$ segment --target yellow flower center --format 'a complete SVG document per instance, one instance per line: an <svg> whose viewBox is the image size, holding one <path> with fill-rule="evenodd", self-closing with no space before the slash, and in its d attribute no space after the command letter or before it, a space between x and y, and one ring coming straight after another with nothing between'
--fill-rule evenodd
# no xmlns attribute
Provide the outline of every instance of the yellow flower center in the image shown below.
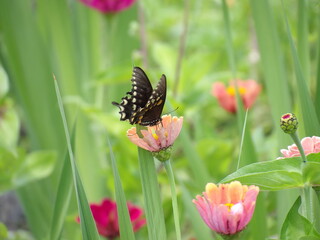
<svg viewBox="0 0 320 240"><path fill-rule="evenodd" d="M153 133L152 135L156 141L157 140L159 139L159 138L157 134L155 133Z"/></svg>
<svg viewBox="0 0 320 240"><path fill-rule="evenodd" d="M228 207L228 211L230 212L233 205L234 207L234 204L230 203L225 203L227 204L223 204Z"/></svg>
<svg viewBox="0 0 320 240"><path fill-rule="evenodd" d="M227 93L231 96L235 96L236 92L236 90L234 86L229 86L227 89ZM239 94L242 96L246 93L246 89L243 87L238 87Z"/></svg>

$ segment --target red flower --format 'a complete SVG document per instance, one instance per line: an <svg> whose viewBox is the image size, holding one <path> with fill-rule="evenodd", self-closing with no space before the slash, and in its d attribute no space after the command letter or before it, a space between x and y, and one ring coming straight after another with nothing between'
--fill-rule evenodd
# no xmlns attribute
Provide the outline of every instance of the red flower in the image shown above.
<svg viewBox="0 0 320 240"><path fill-rule="evenodd" d="M119 229L118 220L117 207L116 203L110 199L106 198L99 204L90 204L90 208L97 227L98 231L100 235L109 239L112 240L120 236ZM142 217L143 213L142 209L128 202L127 204L129 212L130 218L134 231L137 231L146 224L146 220ZM79 216L76 221L79 222Z"/></svg>
<svg viewBox="0 0 320 240"><path fill-rule="evenodd" d="M128 8L137 0L79 0L82 2L86 5L99 11L103 13L114 13L119 12L126 9L127 8Z"/></svg>
<svg viewBox="0 0 320 240"><path fill-rule="evenodd" d="M220 105L226 110L232 113L236 113L236 102L235 81L232 81L230 85L226 88L224 84L220 82L215 82L212 87L212 95L216 97L217 98ZM246 110L247 109L251 107L259 94L261 90L261 87L256 81L252 80L237 80L238 90L244 106Z"/></svg>

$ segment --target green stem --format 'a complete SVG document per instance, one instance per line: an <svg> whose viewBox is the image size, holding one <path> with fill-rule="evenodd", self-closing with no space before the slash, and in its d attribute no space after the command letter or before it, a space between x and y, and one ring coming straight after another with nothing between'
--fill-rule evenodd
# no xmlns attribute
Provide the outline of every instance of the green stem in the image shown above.
<svg viewBox="0 0 320 240"><path fill-rule="evenodd" d="M312 206L313 206L311 194L312 194L312 189L310 186L306 185L302 190L301 198L302 202L301 204L302 208L302 215L307 218L310 222L313 222L313 215Z"/></svg>
<svg viewBox="0 0 320 240"><path fill-rule="evenodd" d="M307 185L302 189L301 197L302 201L301 207L302 205L302 215L306 217L308 220L312 221L313 214L312 209L311 187ZM303 169L306 165L307 160L302 146L300 141L296 132L292 134L290 134L290 135L298 148L302 159L303 160L302 167L302 172L303 170Z"/></svg>
<svg viewBox="0 0 320 240"><path fill-rule="evenodd" d="M290 134L290 135L293 140L298 148L299 151L302 159L304 164L305 163L307 162L307 161L304 151L299 138L296 132L292 134Z"/></svg>
<svg viewBox="0 0 320 240"><path fill-rule="evenodd" d="M222 235L224 234L219 235L221 239L226 240L239 240L240 238L240 236L242 232L238 232L238 233L231 235Z"/></svg>
<svg viewBox="0 0 320 240"><path fill-rule="evenodd" d="M164 164L169 180L171 189L172 199L172 203L174 219L175 227L177 238L175 239L180 240L181 240L181 232L180 228L179 215L178 208L176 191L175 184L174 176L171 165L170 159L166 161L165 160Z"/></svg>

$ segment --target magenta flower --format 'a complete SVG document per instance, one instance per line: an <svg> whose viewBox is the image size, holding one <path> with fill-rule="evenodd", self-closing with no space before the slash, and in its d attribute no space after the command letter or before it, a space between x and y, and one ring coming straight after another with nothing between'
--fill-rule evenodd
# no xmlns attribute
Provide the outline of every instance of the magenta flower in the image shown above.
<svg viewBox="0 0 320 240"><path fill-rule="evenodd" d="M112 240L120 236L119 229L118 220L117 207L116 203L110 199L106 198L99 204L90 204L90 208L97 227L97 229L100 235L111 240ZM146 220L142 217L143 213L142 209L128 202L127 204L129 212L130 218L134 231L137 231L146 224ZM79 216L76 221L78 222L80 221Z"/></svg>
<svg viewBox="0 0 320 240"><path fill-rule="evenodd" d="M320 137L314 136L312 137L306 137L301 140L301 143L302 147L304 150L305 155L307 155L311 153L316 153L320 152ZM291 146L288 146L288 149L282 149L280 150L283 155L283 157L279 157L278 159L295 157L300 156L300 153L296 144L292 144Z"/></svg>
<svg viewBox="0 0 320 240"><path fill-rule="evenodd" d="M136 132L135 126L127 131L127 135L131 142L132 142L138 146L151 152L158 152L172 146L175 140L178 136L181 130L183 122L183 117L173 117L170 115L163 115L161 123L155 126L151 126L147 127L147 130L141 130L141 134L144 136L141 139Z"/></svg>
<svg viewBox="0 0 320 240"><path fill-rule="evenodd" d="M99 11L103 13L114 13L119 12L128 8L137 0L79 0L82 2L86 5Z"/></svg>
<svg viewBox="0 0 320 240"><path fill-rule="evenodd" d="M226 110L232 113L236 113L236 98L235 81L232 81L228 87L226 88L224 84L220 82L217 82L213 83L212 88L212 95L217 98L220 105L222 107ZM255 101L261 90L261 87L256 81L252 80L241 80L237 79L236 81L238 86L238 90L241 98L243 102L244 108L247 109L251 107Z"/></svg>
<svg viewBox="0 0 320 240"><path fill-rule="evenodd" d="M208 183L206 186L206 190L203 194L203 196L197 195L193 202L196 206L204 222L214 231L220 234L232 235L243 230L251 219L254 211L257 196L259 192L259 187L253 185L249 186L243 185L237 181L235 181L228 184L219 184L218 186L212 183Z"/></svg>

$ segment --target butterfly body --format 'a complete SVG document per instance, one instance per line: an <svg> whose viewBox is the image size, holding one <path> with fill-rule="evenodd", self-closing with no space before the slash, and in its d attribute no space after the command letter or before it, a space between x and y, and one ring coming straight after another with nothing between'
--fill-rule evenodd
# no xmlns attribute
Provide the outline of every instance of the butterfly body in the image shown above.
<svg viewBox="0 0 320 240"><path fill-rule="evenodd" d="M166 77L163 73L155 89L153 89L151 84L147 76L142 69L138 67L134 67L132 75L132 88L130 92L127 92L126 96L123 97L121 103L113 102L111 103L116 106L121 110L119 112L121 116L120 119L122 121L128 120L132 124L138 124L144 126L153 126L158 124L161 120L161 115L164 105L166 97Z"/></svg>

